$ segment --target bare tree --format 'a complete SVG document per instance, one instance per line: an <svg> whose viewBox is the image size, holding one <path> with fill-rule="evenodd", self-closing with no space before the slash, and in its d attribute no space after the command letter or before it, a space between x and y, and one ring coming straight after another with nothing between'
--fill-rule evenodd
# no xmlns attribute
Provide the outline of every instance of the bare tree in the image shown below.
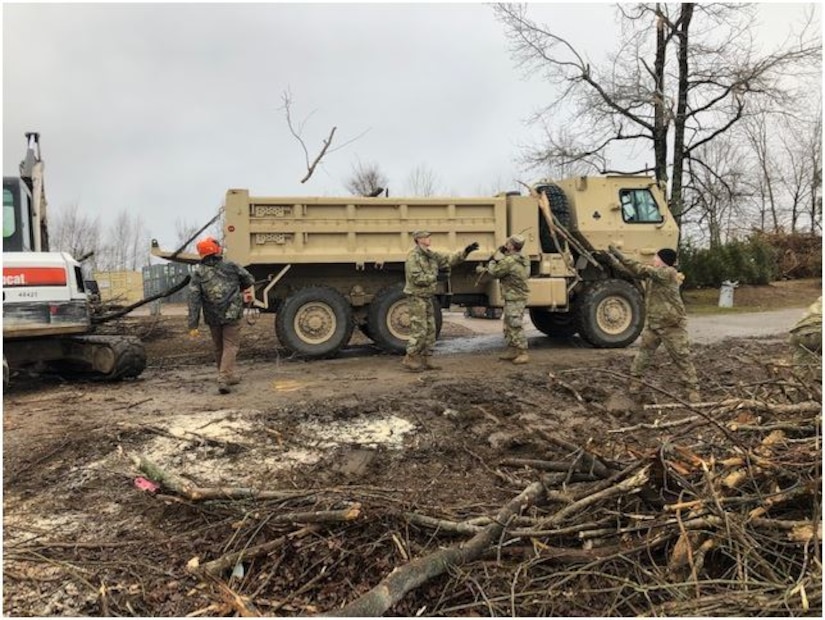
<svg viewBox="0 0 825 620"><path fill-rule="evenodd" d="M751 191L745 180L750 174L742 154L745 147L733 140L719 140L705 145L700 151L700 157L689 160L691 168L689 176L690 182L684 187L685 207L684 214L685 222L695 223L700 230L706 231L708 242L711 248L715 248L750 228L744 206Z"/></svg>
<svg viewBox="0 0 825 620"><path fill-rule="evenodd" d="M309 180L325 156L342 148L353 142L365 134L368 130L334 148L331 148L333 140L337 127L333 126L326 139L322 140L320 149L315 157L311 159L310 153L303 138L304 126L310 115L305 119L296 125L292 117L292 96L288 89L282 93L282 107L280 108L284 113L288 128L293 137L297 140L303 151L307 170L305 175L300 182L304 183Z"/></svg>
<svg viewBox="0 0 825 620"><path fill-rule="evenodd" d="M435 172L425 164L422 163L416 166L412 171L407 178L405 187L406 193L412 196L421 196L426 197L436 195L440 184L437 176Z"/></svg>
<svg viewBox="0 0 825 620"><path fill-rule="evenodd" d="M755 9L750 5L675 3L619 5L624 35L610 63L592 65L585 55L551 27L529 19L524 5L498 5L493 9L506 28L514 61L527 71L537 71L560 89L548 106L538 112L534 120L552 118L552 138L532 153L535 161L565 165L576 162L595 168L614 159L619 145L644 145L652 151L653 164L636 169L602 167L602 172L653 172L658 180L671 182L671 210L679 220L683 210L682 184L688 160L701 159L705 146L729 131L756 107L781 109L794 99L788 80L810 71L818 76L821 44L809 21L798 38L787 41L772 52L763 53L751 35ZM574 143L567 140L559 128L574 121L580 131ZM690 169L710 168L701 162Z"/></svg>
<svg viewBox="0 0 825 620"><path fill-rule="evenodd" d="M195 251L195 238L200 226L196 223L191 222L188 220L178 217L175 221L174 225L175 231L175 241L174 245L175 249L179 249L184 253L190 253Z"/></svg>
<svg viewBox="0 0 825 620"><path fill-rule="evenodd" d="M804 106L799 118L786 117L777 126L784 164L781 181L789 207L790 231L795 232L800 231L803 218L809 218L808 228L813 234L821 225L822 133L821 100L811 107Z"/></svg>
<svg viewBox="0 0 825 620"><path fill-rule="evenodd" d="M768 114L764 111L743 121L742 128L753 157L756 163L756 169L753 181L756 196L759 202L759 229L765 231L769 220L774 232L778 231L781 225L775 186L779 180L780 175L775 158L776 150L769 139L768 124Z"/></svg>
<svg viewBox="0 0 825 620"><path fill-rule="evenodd" d="M78 259L85 257L91 253L96 253L88 258L89 263L93 268L99 259L97 253L101 251L100 234L100 223L98 217L92 218L81 212L77 203L74 203L56 210L52 214L50 225L50 242L52 250L66 252Z"/></svg>
<svg viewBox="0 0 825 620"><path fill-rule="evenodd" d="M388 182L387 178L376 163L365 164L359 161L353 168L352 176L346 181L345 186L347 190L353 195L368 196L375 196L385 191L387 187Z"/></svg>
<svg viewBox="0 0 825 620"><path fill-rule="evenodd" d="M145 265L149 264L149 256L150 240L142 219L138 213L133 214L127 209L121 209L116 215L114 220L107 230L107 242L103 248L98 263L98 268L102 271L134 271Z"/></svg>

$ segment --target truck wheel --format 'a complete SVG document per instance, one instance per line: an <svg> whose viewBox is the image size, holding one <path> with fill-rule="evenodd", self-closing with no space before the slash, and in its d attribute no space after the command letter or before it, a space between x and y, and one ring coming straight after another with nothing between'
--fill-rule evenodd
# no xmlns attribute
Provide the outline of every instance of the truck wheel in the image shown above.
<svg viewBox="0 0 825 620"><path fill-rule="evenodd" d="M645 315L643 299L639 290L631 284L623 280L611 279L591 284L581 293L577 302L577 310L579 333L586 341L597 348L619 348L628 346L637 339L644 326Z"/></svg>
<svg viewBox="0 0 825 620"><path fill-rule="evenodd" d="M409 314L406 297L403 291L403 284L399 283L383 289L377 294L368 308L367 319L368 331L376 343L384 350L391 353L404 353L410 330ZM434 315L436 327L436 338L440 334L443 321L441 308L434 298Z"/></svg>
<svg viewBox="0 0 825 620"><path fill-rule="evenodd" d="M571 312L563 312L565 313L547 311L541 308L530 308L529 312L532 323L537 329L549 337L558 338L568 338L573 336L577 333L578 329L574 316Z"/></svg>
<svg viewBox="0 0 825 620"><path fill-rule="evenodd" d="M299 290L288 297L281 306L275 318L276 335L280 343L289 350L307 358L319 358L332 356L350 341L354 325L351 306L341 293L329 287L323 286L311 286Z"/></svg>

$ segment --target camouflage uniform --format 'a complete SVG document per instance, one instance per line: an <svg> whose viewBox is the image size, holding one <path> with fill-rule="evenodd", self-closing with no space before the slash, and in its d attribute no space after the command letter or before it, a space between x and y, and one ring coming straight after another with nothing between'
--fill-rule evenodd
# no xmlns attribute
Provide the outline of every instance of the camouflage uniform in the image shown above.
<svg viewBox="0 0 825 620"><path fill-rule="evenodd" d="M798 365L807 365L821 363L822 342L822 297L820 296L807 310L803 317L791 328L789 342L793 351L793 364Z"/></svg>
<svg viewBox="0 0 825 620"><path fill-rule="evenodd" d="M407 296L410 322L410 335L407 342L406 351L408 355L431 356L436 340L436 329L433 304L433 297L436 293L438 270L454 266L465 260L465 253L461 250L452 254L440 253L417 245L408 253L405 264L405 275L406 281L404 292Z"/></svg>
<svg viewBox="0 0 825 620"><path fill-rule="evenodd" d="M221 256L211 255L202 259L201 263L196 266L189 285L189 307L188 324L190 330L197 329L202 311L205 323L209 326L214 346L220 386L238 382L235 376L235 362L240 342L240 322L243 312L243 298L241 292L254 284L254 279L248 271L233 262L223 260Z"/></svg>
<svg viewBox="0 0 825 620"><path fill-rule="evenodd" d="M687 317L684 305L680 295L680 287L685 277L672 266L655 267L617 254L616 258L632 273L638 277L645 279L646 325L641 337L640 349L631 366L631 374L635 377L640 377L649 365L652 357L659 345L663 344L679 372L679 377L692 393L698 389L698 380L695 368L690 358L690 346L687 331Z"/></svg>
<svg viewBox="0 0 825 620"><path fill-rule="evenodd" d="M524 332L523 317L529 292L527 281L530 274L530 260L518 252L506 255L498 261L495 256L489 262L486 269L491 276L500 280L502 295L505 302L503 312L503 326L504 336L508 346L521 351L526 351L528 347L527 339Z"/></svg>

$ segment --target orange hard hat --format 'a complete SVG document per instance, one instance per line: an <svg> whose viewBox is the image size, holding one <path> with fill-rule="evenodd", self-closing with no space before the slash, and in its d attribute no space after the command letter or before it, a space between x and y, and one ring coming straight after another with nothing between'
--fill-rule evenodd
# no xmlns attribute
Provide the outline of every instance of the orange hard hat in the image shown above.
<svg viewBox="0 0 825 620"><path fill-rule="evenodd" d="M210 236L203 239L197 243L197 248L198 254L202 257L207 257L205 256L220 254L221 248L219 242Z"/></svg>

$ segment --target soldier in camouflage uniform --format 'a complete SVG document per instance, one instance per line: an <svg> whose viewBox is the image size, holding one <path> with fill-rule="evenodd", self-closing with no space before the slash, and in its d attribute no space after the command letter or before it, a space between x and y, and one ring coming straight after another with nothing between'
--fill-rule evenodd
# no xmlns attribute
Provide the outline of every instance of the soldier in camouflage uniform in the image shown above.
<svg viewBox="0 0 825 620"><path fill-rule="evenodd" d="M230 386L241 382L237 376L235 363L240 341L240 321L243 311L243 291L254 285L254 279L248 271L233 262L226 260L220 255L221 249L217 241L210 236L197 243L197 249L202 261L195 267L189 286L189 307L188 324L191 337L197 337L201 310L203 311L204 321L209 327L214 347L218 373L218 392L225 395L231 391Z"/></svg>
<svg viewBox="0 0 825 620"><path fill-rule="evenodd" d="M528 283L530 272L530 260L520 253L526 239L520 235L512 235L494 255L484 270L495 278L500 279L502 295L504 299L503 320L503 329L508 348L498 359L511 361L515 364L526 364L529 360L527 353L528 344L523 325L523 317L529 292Z"/></svg>
<svg viewBox="0 0 825 620"><path fill-rule="evenodd" d="M410 321L410 335L407 342L406 355L402 363L405 368L412 371L439 369L431 361L436 335L436 330L433 301L437 286L438 269L452 267L466 260L467 255L478 248L478 243L473 242L463 250L450 254L436 252L430 249L431 237L429 232L417 231L412 234L416 246L408 253L405 264L405 285L404 292L407 296Z"/></svg>
<svg viewBox="0 0 825 620"><path fill-rule="evenodd" d="M649 365L654 352L662 343L678 370L681 380L687 385L689 402L699 402L698 380L695 368L690 358L690 346L686 327L687 319L685 308L680 295L680 287L685 277L673 267L677 257L676 251L669 248L659 250L650 265L628 258L611 245L609 249L612 257L638 278L645 279L646 299L646 325L641 337L640 349L631 366L631 375L639 379ZM638 393L641 387L637 380L631 384L631 392Z"/></svg>
<svg viewBox="0 0 825 620"><path fill-rule="evenodd" d="M822 295L807 310L803 317L791 328L789 341L793 352L793 364L801 366L815 366L821 363L822 341Z"/></svg>

